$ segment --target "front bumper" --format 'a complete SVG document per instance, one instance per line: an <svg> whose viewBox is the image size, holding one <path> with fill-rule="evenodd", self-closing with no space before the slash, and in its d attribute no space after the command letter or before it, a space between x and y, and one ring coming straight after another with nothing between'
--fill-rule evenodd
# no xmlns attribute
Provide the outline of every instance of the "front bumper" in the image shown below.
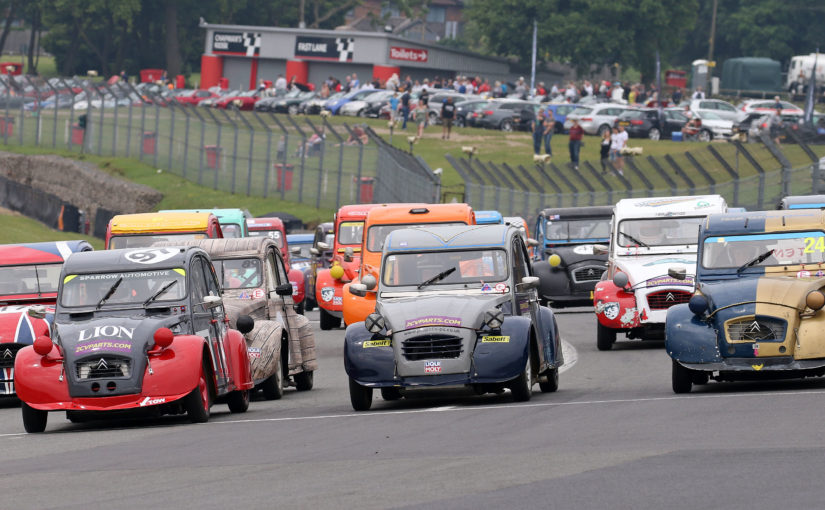
<svg viewBox="0 0 825 510"><path fill-rule="evenodd" d="M725 358L721 362L701 363L686 363L678 362L683 366L692 370L711 372L765 372L788 371L807 371L821 369L825 372L825 359L813 359L797 360L788 356L781 357Z"/></svg>
<svg viewBox="0 0 825 510"><path fill-rule="evenodd" d="M152 406L172 403L186 396L189 392L181 394L163 395L153 395L137 394L106 397L89 397L73 398L67 401L62 401L46 403L26 403L33 408L46 411L115 411L131 409L140 409Z"/></svg>

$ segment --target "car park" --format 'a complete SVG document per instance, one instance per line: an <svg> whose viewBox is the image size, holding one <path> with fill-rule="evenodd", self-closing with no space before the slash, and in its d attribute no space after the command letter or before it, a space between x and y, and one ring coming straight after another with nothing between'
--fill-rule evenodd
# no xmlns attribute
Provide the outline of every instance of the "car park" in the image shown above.
<svg viewBox="0 0 825 510"><path fill-rule="evenodd" d="M361 89L350 92L339 97L331 97L323 104L323 109L334 115L338 114L341 107L348 102L362 99L377 91L375 89L370 88L368 89Z"/></svg>
<svg viewBox="0 0 825 510"><path fill-rule="evenodd" d="M584 305L592 305L594 289L606 270L607 254L594 252L594 245L609 243L613 206L592 206L569 208L550 208L540 211L534 230L538 244L535 250L534 274L541 279L538 291L541 302L556 307Z"/></svg>
<svg viewBox="0 0 825 510"><path fill-rule="evenodd" d="M779 203L777 209L783 210L802 209L825 209L825 195L790 195L782 198Z"/></svg>
<svg viewBox="0 0 825 510"><path fill-rule="evenodd" d="M354 284L349 288L361 294L376 294L376 308L364 320L347 327L344 351L344 362L349 381L351 405L357 411L368 410L372 404L374 388L379 388L384 400L398 400L417 388L428 388L466 386L481 394L509 389L515 402L529 400L536 382L545 393L558 389L559 368L563 363L561 341L553 312L537 303L535 291L538 279L532 275L525 244L515 228L504 225L474 226L433 226L422 228L406 228L394 231L386 237L377 287L370 290L363 284Z"/></svg>
<svg viewBox="0 0 825 510"><path fill-rule="evenodd" d="M568 114L564 123L564 130L568 131L572 125L572 119L577 119L580 125L586 134L602 136L603 131L612 129L616 119L625 111L631 108L630 106L612 103L599 103L581 107Z"/></svg>
<svg viewBox="0 0 825 510"><path fill-rule="evenodd" d="M112 218L107 226L106 243L106 249L144 247L159 242L174 240L187 240L209 238L222 238L223 234L217 217L211 213L179 213L145 213L121 215L117 215Z"/></svg>
<svg viewBox="0 0 825 510"><path fill-rule="evenodd" d="M362 321L375 310L375 293L370 292L363 296L348 293L348 286L357 283L364 283L370 291L374 289L379 277L378 273L381 266L382 249L387 235L398 229L428 225L472 225L476 224L474 211L468 204L382 204L369 210L366 216L363 229L360 266L351 279L351 283L343 284L343 320L347 325Z"/></svg>
<svg viewBox="0 0 825 510"><path fill-rule="evenodd" d="M474 127L480 127L490 129L499 129L506 132L529 129L529 119L533 119L538 108L538 104L519 100L502 100L500 101L491 101L484 109L477 112L480 115L473 122ZM526 110L531 113L526 115L522 112Z"/></svg>
<svg viewBox="0 0 825 510"><path fill-rule="evenodd" d="M32 345L20 350L15 361L15 382L22 409L23 424L27 432L41 432L46 429L49 411L65 411L69 419L75 421L94 416L98 412L141 410L155 415L187 413L192 422L207 422L213 402L226 402L232 412L245 412L249 405L249 391L253 386L244 336L255 325L251 318L241 321L240 331L228 328L217 276L206 253L198 248L184 248L145 248L75 253L66 260L61 273L53 325L48 335L39 335ZM30 310L29 315L40 316L36 311Z"/></svg>
<svg viewBox="0 0 825 510"><path fill-rule="evenodd" d="M688 118L680 112L671 110L664 110L661 118L658 111L659 110L651 108L641 108L637 109L628 109L617 117L614 125L624 127L630 137L637 137L648 138L652 140L658 140L662 138L670 139L672 132L681 132L682 127L688 122Z"/></svg>
<svg viewBox="0 0 825 510"><path fill-rule="evenodd" d="M76 252L93 250L87 241L59 241L37 243L0 245L0 399L15 396L14 377L14 362L18 351L27 345L31 345L37 336L47 334L53 315L54 304L56 300L60 273L63 263L68 256ZM29 307L38 307L44 317L38 318L28 316Z"/></svg>
<svg viewBox="0 0 825 510"><path fill-rule="evenodd" d="M623 199L616 204L611 224L611 241L609 247L594 245L594 253L608 251L608 270L594 288L594 308L597 319L597 346L599 350L611 350L619 332L625 333L629 339L658 340L663 339L666 314L669 307L688 302L693 292L693 276L695 272L699 226L709 214L726 212L727 204L720 195L703 195L633 199ZM669 270L680 268L688 275L683 279L676 279L669 275Z"/></svg>
<svg viewBox="0 0 825 510"><path fill-rule="evenodd" d="M688 393L694 384L705 384L711 379L719 381L814 377L825 375L825 315L823 311L825 279L825 213L820 210L783 210L709 216L700 232L696 291L688 303L668 309L665 347L672 360L672 388L675 393ZM669 272L678 279L684 276L675 269Z"/></svg>
<svg viewBox="0 0 825 510"><path fill-rule="evenodd" d="M364 223L369 211L378 205L372 204L359 204L340 207L334 218L334 243L330 245L317 239L315 245L319 252L332 251L328 268L318 268L316 274L315 298L319 308L320 329L327 330L339 327L343 316L344 285L356 278L361 264Z"/></svg>
<svg viewBox="0 0 825 510"><path fill-rule="evenodd" d="M318 367L315 350L315 340L311 324L307 318L295 312L292 297L293 287L287 276L285 264L280 254L280 250L272 239L259 238L223 239L192 241L185 243L203 249L210 257L222 289L222 296L230 327L237 329L238 321L246 315L254 320L254 328L244 335L251 366L251 376L256 389L261 389L266 399L279 399L283 393L283 388L293 386L299 391L307 391L313 388L314 372Z"/></svg>

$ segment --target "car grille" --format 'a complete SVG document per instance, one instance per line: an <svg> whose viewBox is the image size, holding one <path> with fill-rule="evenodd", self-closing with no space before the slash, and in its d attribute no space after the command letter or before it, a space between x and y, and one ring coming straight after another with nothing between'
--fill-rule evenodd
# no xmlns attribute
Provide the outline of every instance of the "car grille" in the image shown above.
<svg viewBox="0 0 825 510"><path fill-rule="evenodd" d="M595 266L587 266L575 269L572 273L572 278L574 283L582 283L599 281L606 269L605 267Z"/></svg>
<svg viewBox="0 0 825 510"><path fill-rule="evenodd" d="M127 378L131 376L131 360L127 358L116 357L112 356L103 356L88 358L76 362L76 368L75 373L78 380L87 380L109 378L118 378L122 377Z"/></svg>
<svg viewBox="0 0 825 510"><path fill-rule="evenodd" d="M775 319L759 317L754 318L753 316L731 321L726 324L728 341L743 342L776 341L783 341L785 338L787 325L785 321Z"/></svg>
<svg viewBox="0 0 825 510"><path fill-rule="evenodd" d="M15 359L17 352L26 345L20 344L15 343L13 344L0 344L0 369L5 368L13 368Z"/></svg>
<svg viewBox="0 0 825 510"><path fill-rule="evenodd" d="M679 304L687 303L692 295L692 293L684 291L663 290L649 294L646 297L651 310L665 310L672 306Z"/></svg>
<svg viewBox="0 0 825 510"><path fill-rule="evenodd" d="M462 351L462 338L450 335L428 334L410 338L402 342L402 352L407 360L412 361L430 359L451 359L458 358Z"/></svg>

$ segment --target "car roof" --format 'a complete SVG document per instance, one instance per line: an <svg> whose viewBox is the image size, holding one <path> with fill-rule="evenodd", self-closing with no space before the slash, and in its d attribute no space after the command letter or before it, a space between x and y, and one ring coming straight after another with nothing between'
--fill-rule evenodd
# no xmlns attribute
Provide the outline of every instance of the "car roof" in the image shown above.
<svg viewBox="0 0 825 510"><path fill-rule="evenodd" d="M242 210L238 208L217 208L211 209L205 208L207 209L191 209L169 210L160 210L159 213L176 212L201 213L211 213L215 215L222 224L230 221L235 221L242 222L246 217L246 213Z"/></svg>
<svg viewBox="0 0 825 510"><path fill-rule="evenodd" d="M562 220L582 218L605 217L611 217L613 213L613 206L594 206L590 207L579 207L557 208L549 208L542 210L540 214L548 218L546 219Z"/></svg>
<svg viewBox="0 0 825 510"><path fill-rule="evenodd" d="M154 247L106 250L74 253L66 260L63 269L63 274L82 274L106 272L147 271L182 267L186 267L188 258L193 250L199 250L195 246L185 247L178 245L173 248L173 254L157 263L139 263L130 259L131 254L163 249Z"/></svg>
<svg viewBox="0 0 825 510"><path fill-rule="evenodd" d="M155 246L173 246L198 247L206 252L214 259L221 259L247 256L260 257L265 254L266 250L270 247L280 253L280 250L274 240L268 237L248 237L244 238L225 238L213 239L193 240L178 242L169 242L152 244Z"/></svg>
<svg viewBox="0 0 825 510"><path fill-rule="evenodd" d="M514 227L507 225L464 225L460 226L442 226L422 227L399 229L389 234L385 241L384 248L385 253L396 251L431 250L447 250L465 248L504 247L508 241L508 232L515 232Z"/></svg>
<svg viewBox="0 0 825 510"><path fill-rule="evenodd" d="M795 196L787 196L782 199L780 203L781 209L791 210L796 209L818 209L825 208L825 195L799 195Z"/></svg>
<svg viewBox="0 0 825 510"><path fill-rule="evenodd" d="M391 224L415 222L422 223L445 221L456 221L459 216L464 217L471 216L473 224L475 220L474 212L471 207L465 203L443 204L408 203L410 204L383 204L370 210L367 216L366 223L370 225L377 224Z"/></svg>
<svg viewBox="0 0 825 510"><path fill-rule="evenodd" d="M283 222L281 218L275 217L260 217L258 218L247 218L246 220L249 230L263 229L268 228L276 228L285 230Z"/></svg>
<svg viewBox="0 0 825 510"><path fill-rule="evenodd" d="M145 213L117 215L110 220L112 234L123 233L147 233L167 231L203 231L207 229L210 219L215 215L208 213L162 212L164 213Z"/></svg>
<svg viewBox="0 0 825 510"><path fill-rule="evenodd" d="M341 207L336 214L336 218L356 219L357 218L366 218L368 211L375 207L376 207L382 204L356 204L352 205L346 205Z"/></svg>
<svg viewBox="0 0 825 510"><path fill-rule="evenodd" d="M782 210L758 211L709 215L704 224L704 233L711 235L727 235L762 232L790 231L808 229L823 229L825 225L825 211L817 209L806 209L804 210Z"/></svg>
<svg viewBox="0 0 825 510"><path fill-rule="evenodd" d="M87 242L83 240L74 240L70 241L46 242L21 244L10 244L0 245L0 266L45 263L61 263L73 253L84 251L92 251L92 246Z"/></svg>
<svg viewBox="0 0 825 510"><path fill-rule="evenodd" d="M712 213L725 212L727 208L726 200L719 195L700 195L696 196L680 196L647 198L623 199L616 204L614 213L620 218L631 217L636 217L640 218L657 216L696 215L706 215Z"/></svg>
<svg viewBox="0 0 825 510"><path fill-rule="evenodd" d="M476 223L479 224L499 224L503 223L503 218L502 214L498 211L492 210L485 210L481 211L475 211Z"/></svg>

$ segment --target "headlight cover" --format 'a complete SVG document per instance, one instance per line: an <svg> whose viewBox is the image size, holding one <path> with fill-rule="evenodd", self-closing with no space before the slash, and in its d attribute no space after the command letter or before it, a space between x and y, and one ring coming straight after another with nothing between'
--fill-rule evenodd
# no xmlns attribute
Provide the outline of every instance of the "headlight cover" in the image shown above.
<svg viewBox="0 0 825 510"><path fill-rule="evenodd" d="M386 325L385 320L380 314L376 313L370 313L365 319L365 326L368 331L375 334L385 329Z"/></svg>
<svg viewBox="0 0 825 510"><path fill-rule="evenodd" d="M504 313L498 308L486 311L484 317L484 323L491 329L500 329L503 323L504 317Z"/></svg>

